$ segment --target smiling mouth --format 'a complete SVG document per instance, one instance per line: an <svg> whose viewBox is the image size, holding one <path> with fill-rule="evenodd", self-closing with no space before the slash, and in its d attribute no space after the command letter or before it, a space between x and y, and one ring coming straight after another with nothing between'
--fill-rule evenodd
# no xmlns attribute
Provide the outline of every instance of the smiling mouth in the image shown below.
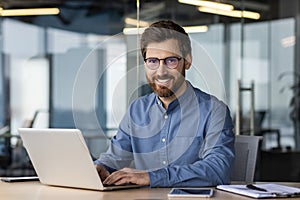
<svg viewBox="0 0 300 200"><path fill-rule="evenodd" d="M157 84L164 86L167 86L171 83L169 82L173 79L167 78L169 79L156 79Z"/></svg>

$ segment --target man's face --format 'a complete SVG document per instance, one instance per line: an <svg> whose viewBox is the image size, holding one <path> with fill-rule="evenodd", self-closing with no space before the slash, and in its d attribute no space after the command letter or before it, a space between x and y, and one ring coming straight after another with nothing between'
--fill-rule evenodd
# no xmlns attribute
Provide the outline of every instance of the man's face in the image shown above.
<svg viewBox="0 0 300 200"><path fill-rule="evenodd" d="M146 55L146 59L149 58L153 58L164 59L168 57L173 57L182 58L178 62L177 67L171 69L166 66L163 59L159 61L159 65L157 69L148 69L146 62L145 65L146 77L148 82L150 86L156 94L160 97L170 97L179 90L183 83L185 79L185 70L189 68L190 64L185 61L182 57L180 49L179 49L177 40L173 39L169 39L162 42L154 43L149 43L147 47Z"/></svg>

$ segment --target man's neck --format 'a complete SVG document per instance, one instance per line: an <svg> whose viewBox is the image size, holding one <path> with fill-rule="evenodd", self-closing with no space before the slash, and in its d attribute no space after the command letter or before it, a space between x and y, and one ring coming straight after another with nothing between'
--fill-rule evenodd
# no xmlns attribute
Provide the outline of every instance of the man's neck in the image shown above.
<svg viewBox="0 0 300 200"><path fill-rule="evenodd" d="M169 104L182 95L185 91L187 87L187 84L185 80L182 85L178 90L178 91L171 96L169 97L159 97L159 98L162 102L163 103L163 107L166 109L168 108Z"/></svg>

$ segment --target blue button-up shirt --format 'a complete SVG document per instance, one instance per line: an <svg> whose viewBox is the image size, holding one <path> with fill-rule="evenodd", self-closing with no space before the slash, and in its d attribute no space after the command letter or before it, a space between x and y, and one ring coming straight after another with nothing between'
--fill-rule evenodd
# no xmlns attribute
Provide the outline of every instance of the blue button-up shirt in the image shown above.
<svg viewBox="0 0 300 200"><path fill-rule="evenodd" d="M162 103L154 93L139 98L130 105L128 111L121 122L116 136L112 138L110 146L106 153L101 154L99 159L94 163L105 165L109 171L120 169L124 167L132 166L137 169L147 170L150 178L150 187L157 187L191 186L214 186L220 184L226 184L230 182L230 175L234 157L234 137L232 120L227 106L216 98L194 87L187 81L187 89L181 96L169 104L167 110L163 107Z"/></svg>

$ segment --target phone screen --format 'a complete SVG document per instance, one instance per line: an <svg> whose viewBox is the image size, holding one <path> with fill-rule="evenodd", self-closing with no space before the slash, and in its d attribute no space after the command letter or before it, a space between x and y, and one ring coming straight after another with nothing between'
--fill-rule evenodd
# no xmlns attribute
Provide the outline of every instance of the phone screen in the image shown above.
<svg viewBox="0 0 300 200"><path fill-rule="evenodd" d="M201 196L204 197L208 197L212 196L213 192L213 189L205 189L189 188L173 188L169 194L169 196L178 196L176 197L183 196L190 197L194 196L197 197Z"/></svg>

